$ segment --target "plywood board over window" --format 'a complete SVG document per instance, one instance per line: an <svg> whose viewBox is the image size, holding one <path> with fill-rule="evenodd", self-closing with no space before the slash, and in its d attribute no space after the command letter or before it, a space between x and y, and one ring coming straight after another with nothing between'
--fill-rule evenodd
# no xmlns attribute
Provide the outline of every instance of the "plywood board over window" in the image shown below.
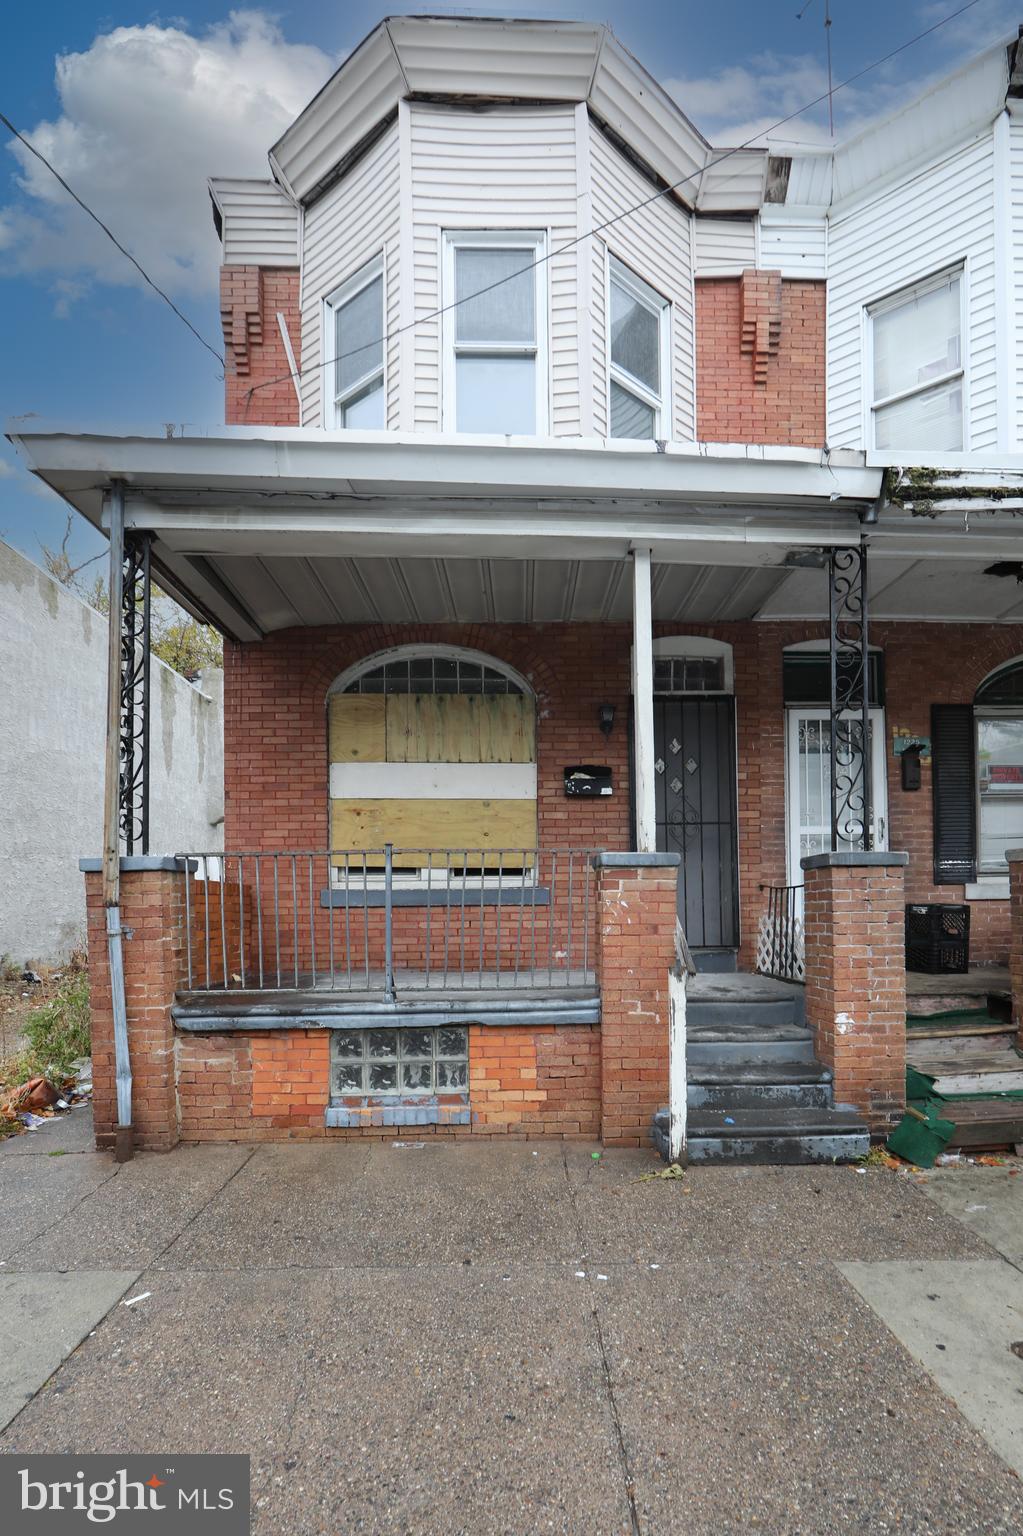
<svg viewBox="0 0 1023 1536"><path fill-rule="evenodd" d="M522 852L536 847L535 705L531 697L519 694L494 695L441 693L349 694L331 695L328 712L328 734L331 769L331 840L333 849L376 850L389 841L398 849L488 850L483 858L469 859L470 867L495 867L500 861L499 850L513 850L517 856L504 859L508 866L523 863ZM396 854L397 868L423 867L422 856Z"/></svg>

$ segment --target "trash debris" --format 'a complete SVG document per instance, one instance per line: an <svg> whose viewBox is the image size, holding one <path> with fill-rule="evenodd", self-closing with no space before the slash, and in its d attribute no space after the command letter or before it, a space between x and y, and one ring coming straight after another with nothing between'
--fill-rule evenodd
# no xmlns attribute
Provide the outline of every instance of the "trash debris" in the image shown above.
<svg viewBox="0 0 1023 1536"><path fill-rule="evenodd" d="M966 1207L966 1212L970 1213L988 1210L987 1204L971 1204Z"/></svg>
<svg viewBox="0 0 1023 1536"><path fill-rule="evenodd" d="M941 1153L934 1160L936 1165L941 1166L952 1166L962 1162L961 1154L957 1153Z"/></svg>
<svg viewBox="0 0 1023 1536"><path fill-rule="evenodd" d="M661 1267L661 1265L657 1263L650 1263L649 1268L652 1270L659 1270Z"/></svg>
<svg viewBox="0 0 1023 1536"><path fill-rule="evenodd" d="M42 977L34 970L27 968L21 974L20 979L33 985L43 985Z"/></svg>
<svg viewBox="0 0 1023 1536"><path fill-rule="evenodd" d="M595 1278L599 1281L607 1281L609 1277L605 1274L598 1273Z"/></svg>
<svg viewBox="0 0 1023 1536"><path fill-rule="evenodd" d="M425 1149L426 1143L421 1141L417 1142L393 1141L391 1147L397 1149L418 1150Z"/></svg>
<svg viewBox="0 0 1023 1536"><path fill-rule="evenodd" d="M594 1160L599 1160L602 1154L598 1151L591 1152L591 1158Z"/></svg>
<svg viewBox="0 0 1023 1536"><path fill-rule="evenodd" d="M132 1306L148 1298L152 1295L152 1291L146 1291L122 1302L126 1307Z"/></svg>
<svg viewBox="0 0 1023 1536"><path fill-rule="evenodd" d="M725 1115L724 1119L724 1123L729 1125L733 1125L736 1123L733 1117Z"/></svg>
<svg viewBox="0 0 1023 1536"><path fill-rule="evenodd" d="M578 1270L574 1272L576 1278L585 1278L587 1273L583 1270Z"/></svg>
<svg viewBox="0 0 1023 1536"><path fill-rule="evenodd" d="M28 1130L33 1131L37 1130L47 1124L47 1118L39 1116L29 1111L19 1112L17 1117Z"/></svg>
<svg viewBox="0 0 1023 1536"><path fill-rule="evenodd" d="M647 1172L639 1176L639 1181L647 1181L656 1179L665 1180L680 1180L685 1178L685 1171L679 1164L671 1164L666 1167L656 1171Z"/></svg>
<svg viewBox="0 0 1023 1536"><path fill-rule="evenodd" d="M924 1111L907 1104L906 1113L886 1141L888 1149L919 1167L929 1168L943 1161L944 1149L955 1132L955 1122L940 1117L941 1101L927 1101ZM950 1155L958 1160L958 1154Z"/></svg>

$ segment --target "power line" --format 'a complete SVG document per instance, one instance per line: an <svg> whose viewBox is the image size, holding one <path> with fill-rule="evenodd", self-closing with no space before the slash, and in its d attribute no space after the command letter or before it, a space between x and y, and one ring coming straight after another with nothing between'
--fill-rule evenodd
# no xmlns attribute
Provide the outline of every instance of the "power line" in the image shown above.
<svg viewBox="0 0 1023 1536"><path fill-rule="evenodd" d="M74 201L99 227L115 246L138 271L146 283L170 308L206 350L214 356L222 368L226 368L224 358L202 335L163 289L152 279L138 260L121 242L109 227L73 189L45 156L14 125L1 111L0 122L45 166Z"/></svg>
<svg viewBox="0 0 1023 1536"><path fill-rule="evenodd" d="M467 295L441 306L358 347L325 360L251 386L246 394L243 421L247 416L253 395L260 389L302 378L305 374L321 370L377 347L383 346L407 332L437 319L459 307L549 263L553 258L570 250L639 212L746 149L754 146L755 142L791 122L886 63L978 5L982 0L968 0L962 5L915 35L805 104L721 155L707 165L660 189L649 197L540 256L522 267Z"/></svg>

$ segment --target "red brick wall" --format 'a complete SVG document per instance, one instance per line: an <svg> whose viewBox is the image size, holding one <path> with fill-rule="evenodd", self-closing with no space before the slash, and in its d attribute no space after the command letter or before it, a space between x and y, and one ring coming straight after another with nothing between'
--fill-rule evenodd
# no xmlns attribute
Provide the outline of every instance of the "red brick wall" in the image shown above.
<svg viewBox="0 0 1023 1536"><path fill-rule="evenodd" d="M668 977L675 960L676 867L601 869L600 886L601 1079L602 1083L601 1137L606 1144L621 1146L647 1146L653 1114L667 1102L669 1057Z"/></svg>
<svg viewBox="0 0 1023 1536"><path fill-rule="evenodd" d="M178 1034L176 1054L181 1138L186 1141L345 1140L371 1135L392 1139L404 1134L400 1127L373 1125L371 1111L363 1127L325 1128L324 1112L329 1096L329 1033L321 1029L221 1035ZM590 1026L539 1026L515 1028L470 1026L469 1036L471 1124L411 1127L415 1137L485 1134L594 1138L600 1135L600 1030Z"/></svg>
<svg viewBox="0 0 1023 1536"><path fill-rule="evenodd" d="M284 315L298 368L301 364L301 329L298 269L274 269L252 266L222 266L220 275L222 328L225 342L225 421L229 424L299 425L299 412L295 385L277 319L278 311Z"/></svg>
<svg viewBox="0 0 1023 1536"><path fill-rule="evenodd" d="M741 278L701 279L696 282L697 437L704 441L794 445L818 447L825 442L825 359L826 285L819 281L783 280L774 272L748 272Z"/></svg>
<svg viewBox="0 0 1023 1536"><path fill-rule="evenodd" d="M170 1012L176 990L185 981L184 892L181 876L170 871L124 872L121 877L120 909L129 1048L132 1065L132 1116L136 1146L156 1150L168 1150L178 1139L173 1062L174 1032ZM107 953L106 920L100 874L88 874L86 884L92 1051L94 1079L93 1110L97 1146L113 1147L117 1120L111 987Z"/></svg>
<svg viewBox="0 0 1023 1536"><path fill-rule="evenodd" d="M518 668L537 690L538 728L539 830L541 845L626 849L631 841L627 765L630 625L360 626L280 632L259 645L226 645L225 732L226 835L228 848L324 848L329 840L325 703L328 686L346 666L387 646L412 642L457 644L488 653ZM963 888L933 886L931 768L925 761L921 791L904 792L891 744L895 726L929 736L931 702L970 701L986 673L1023 651L1023 625L873 624L870 637L885 652L887 680L886 748L889 800L889 846L911 853L906 882L907 900L963 901ZM765 902L758 886L785 883L785 716L781 686L784 647L811 638L826 644L825 624L795 623L656 625L657 634L700 634L728 641L735 650L742 965L753 966L757 920ZM1008 948L1008 902L973 903L971 954L977 963L1005 960ZM566 801L562 789L563 766L579 761L607 762L614 772L615 795L611 800ZM616 704L616 727L606 740L597 726L597 706L606 701Z"/></svg>
<svg viewBox="0 0 1023 1536"><path fill-rule="evenodd" d="M865 1115L873 1131L884 1131L901 1115L905 1102L906 1026L906 993L903 944L904 922L903 870L898 865L813 868L805 873L806 1015L820 1063L832 1069L836 1103L852 1104Z"/></svg>

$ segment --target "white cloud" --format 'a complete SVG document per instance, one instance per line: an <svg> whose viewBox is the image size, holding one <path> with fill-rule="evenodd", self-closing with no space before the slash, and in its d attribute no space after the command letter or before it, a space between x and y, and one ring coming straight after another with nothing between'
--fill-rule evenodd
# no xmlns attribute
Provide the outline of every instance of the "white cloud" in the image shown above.
<svg viewBox="0 0 1023 1536"><path fill-rule="evenodd" d="M715 145L725 147L763 138L778 120L797 114L769 136L785 141L828 142L826 101L827 77L823 56L766 52L741 65L729 65L705 77L666 79L664 87ZM929 37L834 93L836 137L847 138L874 119L922 93L932 83L1000 39L1009 36L1023 18L1018 0L982 0L981 4L937 30ZM923 0L907 18L906 41L917 30L932 27L949 13L949 0ZM818 103L807 112L799 111L812 100ZM842 72L836 68L835 83L841 82Z"/></svg>
<svg viewBox="0 0 1023 1536"><path fill-rule="evenodd" d="M274 19L259 10L239 10L197 37L175 24L121 27L97 37L87 51L59 56L55 73L62 114L25 132L160 284L177 293L208 292L215 284L219 254L205 182L208 175L266 176L268 147L325 81L337 62L316 47L287 43ZM76 207L45 167L15 141L21 197L0 209L0 245L9 271L50 274L57 293L57 314L65 314L91 281L136 283L138 274L99 229Z"/></svg>

